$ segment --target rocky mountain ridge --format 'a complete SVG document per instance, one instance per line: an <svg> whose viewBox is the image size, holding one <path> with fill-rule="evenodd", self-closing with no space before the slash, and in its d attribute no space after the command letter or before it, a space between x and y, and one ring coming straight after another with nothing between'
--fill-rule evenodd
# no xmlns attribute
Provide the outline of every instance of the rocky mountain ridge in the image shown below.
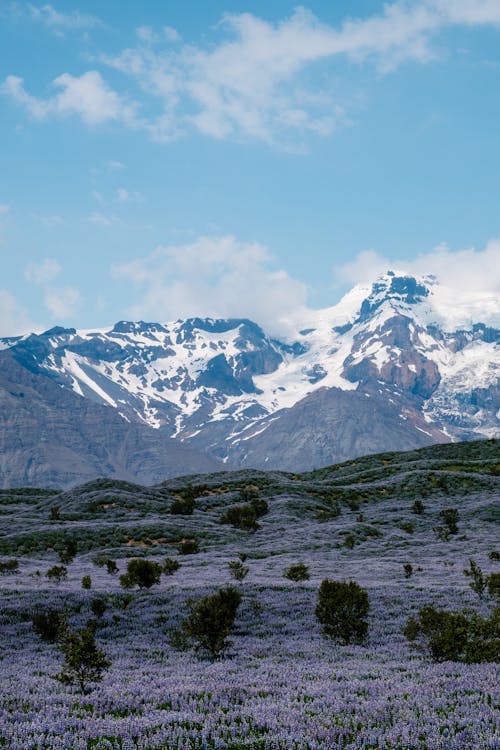
<svg viewBox="0 0 500 750"><path fill-rule="evenodd" d="M215 320L195 318L168 323L120 322L111 328L83 331L56 327L42 334L0 340L0 370L7 354L20 367L81 399L111 408L126 425L139 425L156 435L168 451L182 443L224 467L306 469L374 451L416 447L433 442L500 436L500 400L499 379L500 301L485 294L457 294L430 276L417 278L389 271L369 286L357 286L332 308L311 312L288 340L277 340L252 321L244 319Z"/></svg>

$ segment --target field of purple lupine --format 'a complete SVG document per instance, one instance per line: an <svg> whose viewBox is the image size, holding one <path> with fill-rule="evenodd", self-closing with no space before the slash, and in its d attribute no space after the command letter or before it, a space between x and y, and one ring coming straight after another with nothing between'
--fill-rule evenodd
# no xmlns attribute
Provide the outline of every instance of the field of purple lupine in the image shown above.
<svg viewBox="0 0 500 750"><path fill-rule="evenodd" d="M118 483L96 483L67 492L3 491L1 495L0 560L18 559L18 569L0 575L0 747L15 750L186 750L207 748L324 750L331 749L452 750L498 748L498 663L435 662L402 635L406 620L427 603L449 611L467 609L487 615L494 603L486 596L479 598L462 572L472 557L487 575L498 570L498 442L488 441L479 447L441 446L436 456L420 451L400 457L374 457L306 475L227 474L176 481L157 488L135 488ZM32 627L32 615L50 607L66 611L71 628L82 628L92 621L96 642L112 663L99 680L83 691L54 679L64 665L60 645L43 641ZM227 650L220 659L181 646L174 637L186 614L188 603L231 583L239 588L242 598ZM322 579L355 580L370 594L369 633L364 645L343 645L323 637L314 612ZM118 578L132 557L161 561L167 556L177 559L181 567L148 589L123 589ZM242 490L250 485L266 502L268 508L251 530L220 522L226 509L241 502ZM58 549L70 536L77 544L76 556L66 564L67 577L57 582L45 572L59 562ZM452 507L458 511L458 529L448 536L439 528L441 510ZM309 566L310 579L296 582L284 578L284 570L299 561ZM227 563L243 558L249 574L240 582L234 580ZM194 507L172 514L172 501L195 497ZM196 538L199 551L181 555L182 540ZM90 608L95 597L105 600L105 612L97 618ZM109 573L99 556L115 560L119 573ZM82 588L83 577L90 576L90 587Z"/></svg>

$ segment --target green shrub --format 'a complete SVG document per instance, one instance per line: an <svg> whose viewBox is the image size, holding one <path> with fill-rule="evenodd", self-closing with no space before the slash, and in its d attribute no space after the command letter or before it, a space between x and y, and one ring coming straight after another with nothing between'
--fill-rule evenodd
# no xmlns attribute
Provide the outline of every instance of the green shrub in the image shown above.
<svg viewBox="0 0 500 750"><path fill-rule="evenodd" d="M368 624L366 620L369 610L369 599L367 591L359 586L358 582L352 581L347 582L324 579L321 584L318 594L318 601L315 612L316 617L322 626L323 635L346 644L354 642L363 642L368 632Z"/></svg>
<svg viewBox="0 0 500 750"><path fill-rule="evenodd" d="M61 642L61 649L65 658L63 669L57 677L63 684L77 685L82 694L88 692L89 683L102 681L103 672L108 669L111 663L102 650L97 647L92 629L87 628L79 631L66 631Z"/></svg>
<svg viewBox="0 0 500 750"><path fill-rule="evenodd" d="M241 560L233 561L228 563L229 570L233 578L238 581L242 581L247 575L249 571L249 568L243 564Z"/></svg>
<svg viewBox="0 0 500 750"><path fill-rule="evenodd" d="M106 600L102 597L96 597L91 600L90 605L91 612L97 617L102 617L107 608L107 604Z"/></svg>
<svg viewBox="0 0 500 750"><path fill-rule="evenodd" d="M493 560L494 561L499 561L500 559L500 552L496 550L489 552L489 559Z"/></svg>
<svg viewBox="0 0 500 750"><path fill-rule="evenodd" d="M178 560L171 558L166 557L163 563L162 570L164 574L168 575L172 575L180 568L180 564Z"/></svg>
<svg viewBox="0 0 500 750"><path fill-rule="evenodd" d="M411 508L412 512L417 515L423 515L425 511L425 507L423 503L420 499L416 499L413 504Z"/></svg>
<svg viewBox="0 0 500 750"><path fill-rule="evenodd" d="M191 497L178 497L174 499L171 505L170 509L170 513L174 515L192 515L195 508L195 502L194 497Z"/></svg>
<svg viewBox="0 0 500 750"><path fill-rule="evenodd" d="M84 575L82 578L81 585L83 589L88 590L90 589L92 584L90 575Z"/></svg>
<svg viewBox="0 0 500 750"><path fill-rule="evenodd" d="M229 524L236 528L247 531L256 531L259 527L255 510L251 504L245 504L243 505L233 505L226 510L221 517L220 522L223 524Z"/></svg>
<svg viewBox="0 0 500 750"><path fill-rule="evenodd" d="M290 580L297 582L302 581L309 580L310 576L309 567L305 564L301 562L291 566L284 571L284 577Z"/></svg>
<svg viewBox="0 0 500 750"><path fill-rule="evenodd" d="M197 540L193 538L189 539L182 539L178 546L179 553L185 555L191 554L195 554L199 552L199 546Z"/></svg>
<svg viewBox="0 0 500 750"><path fill-rule="evenodd" d="M189 615L183 623L182 628L185 637L194 644L195 650L206 650L212 658L217 658L227 649L230 643L227 639L233 625L241 599L241 595L238 590L233 587L227 587L212 595L206 596L196 602L189 602Z"/></svg>
<svg viewBox="0 0 500 750"><path fill-rule="evenodd" d="M57 548L59 559L60 562L66 565L73 561L77 553L78 547L76 539L72 538L64 540Z"/></svg>
<svg viewBox="0 0 500 750"><path fill-rule="evenodd" d="M458 532L458 524L459 514L457 508L447 508L440 511L439 516L441 520L441 524L435 529L438 536L441 540L446 541L448 540L450 535L456 535Z"/></svg>
<svg viewBox="0 0 500 750"><path fill-rule="evenodd" d="M61 564L61 566L55 565L48 569L46 573L46 577L50 580L52 580L58 583L67 578L67 568Z"/></svg>
<svg viewBox="0 0 500 750"><path fill-rule="evenodd" d="M483 598L487 585L487 580L478 564L473 559L469 559L470 567L463 570L464 575L471 578L469 585L472 590L477 594L480 599Z"/></svg>
<svg viewBox="0 0 500 750"><path fill-rule="evenodd" d="M499 601L500 599L500 573L495 572L490 574L487 578L487 586L488 592L490 597Z"/></svg>
<svg viewBox="0 0 500 750"><path fill-rule="evenodd" d="M418 618L410 618L407 623L403 632L407 639L413 642L422 650L427 653L436 661L462 661L468 663L493 662L500 661L500 624L499 609L495 610L488 620L475 613L471 614L464 612L451 612L436 609L429 604L420 609Z"/></svg>
<svg viewBox="0 0 500 750"><path fill-rule="evenodd" d="M0 561L0 574L5 575L17 573L19 572L19 561L15 558L8 560L4 561Z"/></svg>
<svg viewBox="0 0 500 750"><path fill-rule="evenodd" d="M412 576L413 572L413 566L409 563L405 563L403 566L405 578L409 579Z"/></svg>
<svg viewBox="0 0 500 750"><path fill-rule="evenodd" d="M154 585L159 583L162 571L162 566L155 562L145 559L135 559L129 560L127 564L127 573L120 576L120 585L124 588L132 588L135 586L148 589Z"/></svg>
<svg viewBox="0 0 500 750"><path fill-rule="evenodd" d="M45 641L53 643L57 641L61 632L66 628L67 622L66 616L63 611L55 609L48 609L44 611L32 613L31 620L34 631Z"/></svg>

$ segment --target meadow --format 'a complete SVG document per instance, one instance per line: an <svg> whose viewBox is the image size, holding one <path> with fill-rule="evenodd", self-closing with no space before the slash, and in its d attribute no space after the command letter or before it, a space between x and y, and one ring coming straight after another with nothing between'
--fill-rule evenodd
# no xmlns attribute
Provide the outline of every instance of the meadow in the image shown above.
<svg viewBox="0 0 500 750"><path fill-rule="evenodd" d="M246 471L177 479L150 489L104 479L66 492L33 489L5 490L0 493L0 560L18 559L18 570L0 575L0 747L16 750L139 750L223 748L227 750L321 750L334 749L425 750L498 749L498 663L436 662L409 642L402 632L408 619L427 603L452 612L465 609L487 615L495 604L486 595L480 600L463 571L473 559L487 575L498 571L499 441L490 440L365 458L304 474ZM96 640L112 664L84 693L55 679L64 662L58 643L45 643L33 629L32 615L49 607L65 610L71 629L83 628L91 620ZM188 603L231 583L239 588L242 598L227 651L217 660L183 645L176 636L188 608ZM324 578L358 582L369 594L368 637L363 644L342 645L324 637L315 616L319 585ZM119 578L128 560L138 557L161 562L168 556L181 563L178 570L147 590L122 588ZM223 521L229 508L248 503L249 489L267 506L250 529ZM76 543L76 556L66 563L67 577L58 582L45 575L57 563L69 539ZM300 561L309 566L310 579L296 582L284 578L284 570ZM442 533L442 510L458 510L457 531ZM249 573L240 583L233 580L228 564L242 557ZM106 610L97 618L92 611L92 600L104 599ZM182 554L182 541L195 539L199 551ZM119 573L108 573L101 556L115 561ZM83 576L90 576L90 588L82 588Z"/></svg>

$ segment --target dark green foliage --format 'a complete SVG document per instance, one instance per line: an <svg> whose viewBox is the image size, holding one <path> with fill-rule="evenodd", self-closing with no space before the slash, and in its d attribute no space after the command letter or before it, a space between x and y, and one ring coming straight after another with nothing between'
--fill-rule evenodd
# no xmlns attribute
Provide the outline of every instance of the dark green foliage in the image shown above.
<svg viewBox="0 0 500 750"><path fill-rule="evenodd" d="M171 514L176 515L192 515L195 508L195 501L194 497L191 497L179 497L174 499L171 505L170 510Z"/></svg>
<svg viewBox="0 0 500 750"><path fill-rule="evenodd" d="M162 570L164 574L168 575L172 575L180 568L180 564L178 560L172 558L166 557L163 563Z"/></svg>
<svg viewBox="0 0 500 750"><path fill-rule="evenodd" d="M500 619L498 607L493 613L488 620L475 613L471 614L464 612L451 612L436 609L430 604L420 609L418 619L410 618L403 632L407 639L416 643L419 648L430 655L436 661L462 661L467 663L496 662L500 660Z"/></svg>
<svg viewBox="0 0 500 750"><path fill-rule="evenodd" d="M487 578L487 586L488 592L490 597L500 602L500 573L496 572L490 574Z"/></svg>
<svg viewBox="0 0 500 750"><path fill-rule="evenodd" d="M118 567L115 561L115 560L108 558L105 563L107 571L108 574L113 575L117 573L118 571Z"/></svg>
<svg viewBox="0 0 500 750"><path fill-rule="evenodd" d="M414 523L410 522L400 522L399 524L399 528L409 534L412 534L414 531Z"/></svg>
<svg viewBox="0 0 500 750"><path fill-rule="evenodd" d="M407 579L411 577L413 573L413 566L409 563L407 563L403 565L405 577Z"/></svg>
<svg viewBox="0 0 500 750"><path fill-rule="evenodd" d="M233 505L226 510L221 517L220 522L223 524L229 524L236 528L247 531L256 531L259 527L255 510L251 504L245 504L243 505Z"/></svg>
<svg viewBox="0 0 500 750"><path fill-rule="evenodd" d="M500 559L500 552L496 550L489 552L489 559L493 560L494 561L499 561Z"/></svg>
<svg viewBox="0 0 500 750"><path fill-rule="evenodd" d="M187 619L183 622L182 629L186 638L193 643L196 650L204 650L213 658L217 658L226 650L230 643L227 639L233 625L241 599L241 595L238 590L233 587L227 587L212 595L208 595L197 601L188 603L190 610Z"/></svg>
<svg viewBox="0 0 500 750"><path fill-rule="evenodd" d="M242 581L247 575L249 571L249 568L243 564L241 560L233 561L228 563L229 570L233 578L238 581Z"/></svg>
<svg viewBox="0 0 500 750"><path fill-rule="evenodd" d="M91 612L97 617L102 617L107 608L107 604L106 600L102 597L96 597L91 600L90 605Z"/></svg>
<svg viewBox="0 0 500 750"><path fill-rule="evenodd" d="M284 571L284 576L288 579L296 582L308 580L310 579L309 567L305 564L301 562L291 566Z"/></svg>
<svg viewBox="0 0 500 750"><path fill-rule="evenodd" d="M316 617L322 626L323 634L328 637L346 644L355 642L359 643L365 640L368 630L368 624L366 618L369 611L369 599L367 591L354 581L347 582L324 579L321 584L318 594L318 601L315 612Z"/></svg>
<svg viewBox="0 0 500 750"><path fill-rule="evenodd" d="M5 575L11 574L19 572L19 562L16 558L4 561L0 561L0 574Z"/></svg>
<svg viewBox="0 0 500 750"><path fill-rule="evenodd" d="M487 585L487 580L478 564L473 559L469 559L470 567L463 570L464 575L471 578L469 585L472 590L477 594L480 599L483 598Z"/></svg>
<svg viewBox="0 0 500 750"><path fill-rule="evenodd" d="M46 577L50 580L56 581L58 583L67 578L67 568L63 565L55 565L48 569L46 573Z"/></svg>
<svg viewBox="0 0 500 750"><path fill-rule="evenodd" d="M73 561L77 553L78 547L76 539L72 538L67 538L59 545L57 549L60 562L66 565Z"/></svg>
<svg viewBox="0 0 500 750"><path fill-rule="evenodd" d="M196 539L182 539L178 546L179 552L184 555L190 554L194 554L199 552L199 547L198 543Z"/></svg>
<svg viewBox="0 0 500 750"><path fill-rule="evenodd" d="M447 508L440 511L439 516L442 523L436 528L436 532L439 538L445 541L449 538L450 535L456 535L458 532L458 524L459 514L457 508Z"/></svg>
<svg viewBox="0 0 500 750"><path fill-rule="evenodd" d="M83 589L88 590L90 589L92 584L91 577L90 575L84 575L82 578L81 584Z"/></svg>
<svg viewBox="0 0 500 750"><path fill-rule="evenodd" d="M61 649L66 659L61 673L57 677L63 684L76 685L82 694L88 692L89 683L101 681L105 670L109 668L111 663L102 650L97 647L94 634L90 628L77 631L66 631L61 641Z"/></svg>
<svg viewBox="0 0 500 750"><path fill-rule="evenodd" d="M248 485L240 489L240 499L247 501L242 504L234 505L227 509L221 517L220 522L224 524L229 524L238 529L249 531L255 531L260 527L256 519L268 513L269 510L267 501L259 497L259 488L252 485Z"/></svg>
<svg viewBox="0 0 500 750"><path fill-rule="evenodd" d="M356 543L356 538L354 534L350 533L348 533L345 537L344 541L344 545L349 549L353 549Z"/></svg>
<svg viewBox="0 0 500 750"><path fill-rule="evenodd" d="M50 509L49 516L49 520L52 521L56 521L61 520L60 507L59 505L53 505Z"/></svg>
<svg viewBox="0 0 500 750"><path fill-rule="evenodd" d="M125 588L132 588L135 586L148 589L154 585L159 583L162 571L162 566L155 562L145 559L133 559L128 561L127 566L127 573L120 576L120 585Z"/></svg>
<svg viewBox="0 0 500 750"><path fill-rule="evenodd" d="M106 567L108 573L112 575L116 574L118 571L118 567L115 560L105 557L97 556L93 561L96 566L101 567Z"/></svg>
<svg viewBox="0 0 500 750"><path fill-rule="evenodd" d="M53 609L47 609L49 610L34 613L31 617L32 626L34 630L44 641L53 643L57 641L61 632L65 629L67 624L66 615L61 610Z"/></svg>
<svg viewBox="0 0 500 750"><path fill-rule="evenodd" d="M412 512L417 515L423 515L425 511L425 507L423 503L420 499L416 499L413 504L411 508Z"/></svg>

